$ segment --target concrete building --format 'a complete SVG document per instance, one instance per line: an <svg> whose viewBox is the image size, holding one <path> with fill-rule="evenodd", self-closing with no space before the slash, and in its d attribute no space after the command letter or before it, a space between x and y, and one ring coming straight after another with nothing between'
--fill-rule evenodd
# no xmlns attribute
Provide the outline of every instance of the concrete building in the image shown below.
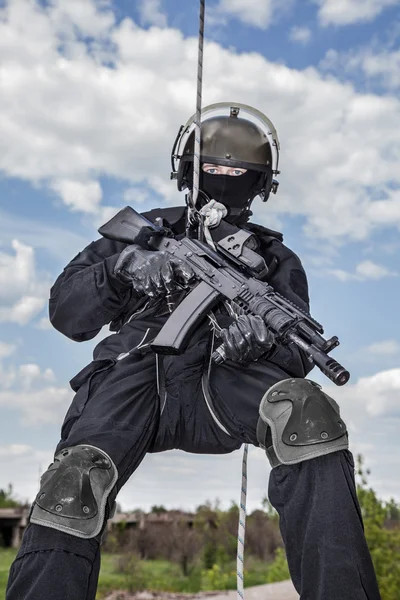
<svg viewBox="0 0 400 600"><path fill-rule="evenodd" d="M27 525L27 521L30 509L30 507L23 507L19 508L0 508L0 547L7 547L18 548L21 541L23 532Z"/></svg>
<svg viewBox="0 0 400 600"><path fill-rule="evenodd" d="M180 511L170 511L158 513L152 513L146 514L140 511L126 513L116 513L113 518L108 521L107 529L110 531L122 521L125 529L143 529L146 527L151 527L156 529L161 526L170 526L179 522L186 522L188 528L193 528L193 514ZM0 547L7 547L18 548L21 542L22 535L27 525L30 506L18 508L0 508Z"/></svg>

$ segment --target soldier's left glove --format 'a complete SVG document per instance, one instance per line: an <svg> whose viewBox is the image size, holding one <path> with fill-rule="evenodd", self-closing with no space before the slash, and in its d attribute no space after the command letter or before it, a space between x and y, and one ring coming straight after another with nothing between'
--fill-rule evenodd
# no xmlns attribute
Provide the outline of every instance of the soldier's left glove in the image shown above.
<svg viewBox="0 0 400 600"><path fill-rule="evenodd" d="M246 315L241 315L226 329L222 329L221 336L223 343L222 347L224 351L226 358L232 361L240 363L244 363L257 360L262 356L270 351L274 344L274 334L269 330L260 316Z"/></svg>

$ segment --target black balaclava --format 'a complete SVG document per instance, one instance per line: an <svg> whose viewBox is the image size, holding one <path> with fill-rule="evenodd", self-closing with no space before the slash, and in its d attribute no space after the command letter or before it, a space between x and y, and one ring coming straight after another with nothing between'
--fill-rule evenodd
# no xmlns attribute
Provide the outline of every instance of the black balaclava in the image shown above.
<svg viewBox="0 0 400 600"><path fill-rule="evenodd" d="M249 170L240 176L222 175L213 175L206 172L202 171L200 177L200 189L206 193L210 198L222 203L228 207L237 208L241 208L245 207L249 199L253 197L256 185L260 177L260 172Z"/></svg>
<svg viewBox="0 0 400 600"><path fill-rule="evenodd" d="M226 206L228 210L228 215L226 220L235 220L248 205L248 201L254 197L256 188L260 178L260 172L253 170L248 170L243 174L239 176L223 175L213 175L201 170L200 175L199 187L209 198L220 202ZM194 170L190 168L188 175L191 190L193 186L192 179Z"/></svg>

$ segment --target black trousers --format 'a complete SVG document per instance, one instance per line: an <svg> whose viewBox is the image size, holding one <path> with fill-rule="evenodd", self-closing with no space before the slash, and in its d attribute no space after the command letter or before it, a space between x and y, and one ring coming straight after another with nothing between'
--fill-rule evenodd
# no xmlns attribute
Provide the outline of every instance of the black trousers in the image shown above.
<svg viewBox="0 0 400 600"><path fill-rule="evenodd" d="M119 490L137 468L147 452L158 452L174 448L196 453L219 454L232 452L245 443L257 444L256 431L259 404L266 390L274 383L288 377L286 372L266 361L238 369L237 365L227 364L213 367L210 377L212 396L217 417L210 412L203 391L201 381L204 370L208 368L207 339L195 336L184 356L165 358L165 380L167 399L157 394L156 356L151 352L141 358L131 354L117 361L113 358L121 352L119 334L106 339L96 355L96 361L78 377L79 388L65 418L56 452L68 447L84 443L99 447L111 457L117 467L119 475L117 486ZM354 482L354 464L352 455L347 449L293 465L278 466L271 471L268 494L271 502L278 512L292 580L302 600L379 600L380 596L371 559L364 535L362 519ZM98 542L92 539L86 540L42 526L31 524L26 529L20 549L10 571L6 600L95 600L100 565L100 551ZM139 323L135 324L136 344L144 336Z"/></svg>

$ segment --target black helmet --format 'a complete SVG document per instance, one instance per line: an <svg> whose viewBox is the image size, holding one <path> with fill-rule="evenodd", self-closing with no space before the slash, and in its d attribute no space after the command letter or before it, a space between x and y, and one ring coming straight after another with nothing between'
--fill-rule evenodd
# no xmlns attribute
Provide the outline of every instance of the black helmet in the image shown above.
<svg viewBox="0 0 400 600"><path fill-rule="evenodd" d="M252 172L254 183L249 201L258 195L262 195L264 202L268 199L270 192L276 193L278 185L273 179L273 175L278 174L279 143L275 128L269 119L257 110L244 104L219 103L203 108L202 113L200 161L208 163L243 168ZM193 172L195 125L195 115L193 115L186 125L181 127L174 145L171 158L173 171L170 177L177 179L178 191L192 188ZM250 119L239 117L240 110L249 115ZM205 117L210 113L217 113L217 116ZM177 170L175 160L179 160L179 165ZM230 114L222 114L228 110Z"/></svg>

